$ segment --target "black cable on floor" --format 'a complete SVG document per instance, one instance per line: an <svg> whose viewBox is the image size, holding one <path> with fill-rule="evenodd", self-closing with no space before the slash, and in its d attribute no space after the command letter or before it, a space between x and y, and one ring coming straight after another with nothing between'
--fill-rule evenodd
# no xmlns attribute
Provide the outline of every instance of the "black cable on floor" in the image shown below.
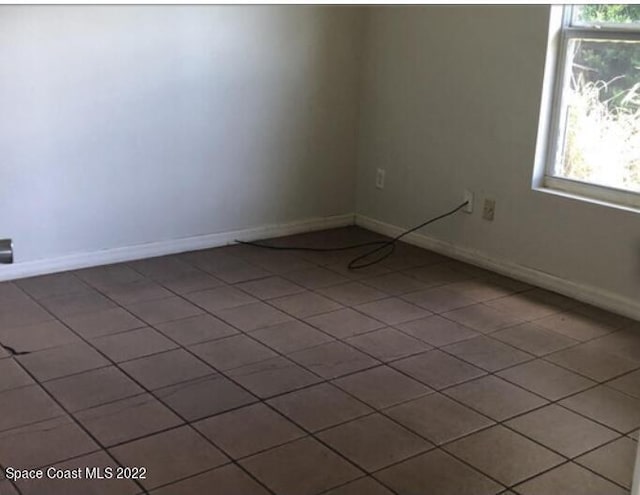
<svg viewBox="0 0 640 495"><path fill-rule="evenodd" d="M29 351L18 351L14 348L10 346L0 343L0 347L8 351L11 356L28 354L31 352Z"/></svg>
<svg viewBox="0 0 640 495"><path fill-rule="evenodd" d="M245 241L236 240L235 243L273 250L289 250L319 252L325 252L342 251L372 246L378 246L360 255L349 261L348 269L353 270L365 268L379 263L390 256L395 250L396 243L402 238L411 233L444 218L454 214L468 205L468 200L453 209L436 217L430 219L408 230L389 240L381 241L374 241L332 248L319 248L295 246L276 246L259 242ZM369 262L362 262L378 252L384 253Z"/></svg>

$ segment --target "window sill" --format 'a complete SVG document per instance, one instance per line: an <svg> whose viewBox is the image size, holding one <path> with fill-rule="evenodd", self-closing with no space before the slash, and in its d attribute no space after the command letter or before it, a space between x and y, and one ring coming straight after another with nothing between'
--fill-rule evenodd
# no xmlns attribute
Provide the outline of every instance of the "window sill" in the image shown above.
<svg viewBox="0 0 640 495"><path fill-rule="evenodd" d="M616 209L628 212L640 214L640 194L628 191L623 191L601 186L597 186L567 179L546 176L542 185L532 187L536 191L575 200Z"/></svg>

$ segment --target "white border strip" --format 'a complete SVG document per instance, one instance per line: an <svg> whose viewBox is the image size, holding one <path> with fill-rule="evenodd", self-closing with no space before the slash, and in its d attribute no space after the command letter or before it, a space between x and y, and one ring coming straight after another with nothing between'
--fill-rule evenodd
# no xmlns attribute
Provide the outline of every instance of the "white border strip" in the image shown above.
<svg viewBox="0 0 640 495"><path fill-rule="evenodd" d="M468 263L470 263L496 272L567 296L640 321L640 305L637 300L628 299L596 287L579 284L536 269L505 261L494 259L476 250L460 247L420 233L412 233L402 239L409 243ZM402 233L405 229L358 214L355 220L356 225L389 236L395 236Z"/></svg>
<svg viewBox="0 0 640 495"><path fill-rule="evenodd" d="M0 265L0 281L4 281L70 270L135 260L227 245L236 240L248 241L347 226L354 224L354 214L343 215L311 219L287 223L203 235L171 240L69 255L55 258L16 263L11 265Z"/></svg>

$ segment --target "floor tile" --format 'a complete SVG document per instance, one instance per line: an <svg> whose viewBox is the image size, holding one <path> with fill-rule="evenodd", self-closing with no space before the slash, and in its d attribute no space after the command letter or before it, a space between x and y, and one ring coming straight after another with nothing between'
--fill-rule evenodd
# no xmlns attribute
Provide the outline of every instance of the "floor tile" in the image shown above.
<svg viewBox="0 0 640 495"><path fill-rule="evenodd" d="M216 487L216 490L225 495L269 495L269 492L238 467L234 465L229 464L196 476L194 476L158 489L151 492L152 495L196 495L208 493L212 487Z"/></svg>
<svg viewBox="0 0 640 495"><path fill-rule="evenodd" d="M592 319L600 322L613 328L618 329L624 328L630 326L633 322L633 320L587 304L581 304L572 308L573 311L584 315Z"/></svg>
<svg viewBox="0 0 640 495"><path fill-rule="evenodd" d="M500 311L499 309L493 308L484 304L476 304L451 311L443 314L445 318L455 321L475 330L484 333L488 333L515 325L523 321L523 318L510 312Z"/></svg>
<svg viewBox="0 0 640 495"><path fill-rule="evenodd" d="M240 387L221 375L215 375L155 390L154 395L183 417L190 421L200 419L256 402L256 398Z"/></svg>
<svg viewBox="0 0 640 495"><path fill-rule="evenodd" d="M104 290L106 295L111 299L121 305L133 305L148 301L171 298L174 294L159 284L151 280L143 279L143 280L121 285L112 286Z"/></svg>
<svg viewBox="0 0 640 495"><path fill-rule="evenodd" d="M19 326L30 325L55 319L51 314L35 302L26 298L18 300L12 300L4 307L0 307L0 329L16 327Z"/></svg>
<svg viewBox="0 0 640 495"><path fill-rule="evenodd" d="M197 422L193 426L231 457L237 459L251 455L294 440L306 436L305 432L288 420L262 403L258 403Z"/></svg>
<svg viewBox="0 0 640 495"><path fill-rule="evenodd" d="M23 495L67 495L72 494L95 495L131 495L140 493L140 488L132 480L124 479L89 479L86 474L86 468L99 468L103 474L107 468L111 468L114 474L116 471L117 463L103 451L89 454L60 463L56 463L53 467L62 470L75 470L80 469L84 476L83 479L49 479L45 477L41 479L27 480L17 483Z"/></svg>
<svg viewBox="0 0 640 495"><path fill-rule="evenodd" d="M396 249L394 255L382 261L381 264L393 270L407 270L411 268L418 268L429 265L435 265L443 262L449 259L432 251L429 251L400 241L396 245Z"/></svg>
<svg viewBox="0 0 640 495"><path fill-rule="evenodd" d="M0 282L0 303L6 303L10 304L16 301L24 301L30 299L25 292L18 287L17 280L13 282L4 281L6 282Z"/></svg>
<svg viewBox="0 0 640 495"><path fill-rule="evenodd" d="M407 374L433 388L438 390L476 378L486 374L486 372L438 350L433 350L392 363L393 367Z"/></svg>
<svg viewBox="0 0 640 495"><path fill-rule="evenodd" d="M591 347L597 350L602 351L619 356L627 360L635 362L640 366L640 333L635 329L627 329L618 331L599 338L589 342L585 347Z"/></svg>
<svg viewBox="0 0 640 495"><path fill-rule="evenodd" d="M143 328L97 338L91 341L95 347L115 362L121 362L165 351L176 348L176 344L157 331L148 327Z"/></svg>
<svg viewBox="0 0 640 495"><path fill-rule="evenodd" d="M49 380L106 366L110 364L106 359L90 346L84 343L77 343L44 350L17 357L18 361L37 379L41 381Z"/></svg>
<svg viewBox="0 0 640 495"><path fill-rule="evenodd" d="M500 298L511 294L515 292L505 285L500 283L497 279L487 278L474 278L476 279L466 280L445 285L443 287L475 301L480 302ZM492 272L488 272L488 277L493 276Z"/></svg>
<svg viewBox="0 0 640 495"><path fill-rule="evenodd" d="M567 457L572 458L612 440L618 436L616 432L587 419L564 408L552 404L509 421L506 424L520 433Z"/></svg>
<svg viewBox="0 0 640 495"><path fill-rule="evenodd" d="M606 478L618 484L630 489L632 484L634 464L636 456L637 447L637 443L632 440L623 437L613 442L603 446L578 458L576 462Z"/></svg>
<svg viewBox="0 0 640 495"><path fill-rule="evenodd" d="M434 287L469 279L470 277L458 271L453 270L441 264L436 264L412 269L405 272L430 287Z"/></svg>
<svg viewBox="0 0 640 495"><path fill-rule="evenodd" d="M431 389L423 384L387 366L380 366L335 380L333 383L350 394L377 409L384 408L432 393Z"/></svg>
<svg viewBox="0 0 640 495"><path fill-rule="evenodd" d="M615 330L614 328L592 319L582 314L569 311L546 317L534 322L538 325L579 341L584 341L603 336Z"/></svg>
<svg viewBox="0 0 640 495"><path fill-rule="evenodd" d="M255 279L263 278L270 275L270 273L256 266L237 258L228 257L224 263L213 264L205 263L199 267L227 283L232 284Z"/></svg>
<svg viewBox="0 0 640 495"><path fill-rule="evenodd" d="M319 294L307 291L301 293L270 300L270 303L285 312L299 318L303 318L340 309L342 305Z"/></svg>
<svg viewBox="0 0 640 495"><path fill-rule="evenodd" d="M386 327L375 331L359 335L347 339L344 341L377 359L385 362L398 359L430 350L432 347L421 341L411 337L390 327Z"/></svg>
<svg viewBox="0 0 640 495"><path fill-rule="evenodd" d="M495 273L480 267L471 263L467 263L459 260L454 260L449 258L444 260L440 265L442 267L446 267L451 269L455 271L466 275L470 278L487 278Z"/></svg>
<svg viewBox="0 0 640 495"><path fill-rule="evenodd" d="M163 280L161 283L167 288L177 294L183 295L218 287L225 285L223 282L209 274L202 272L198 272L167 280Z"/></svg>
<svg viewBox="0 0 640 495"><path fill-rule="evenodd" d="M15 284L32 297L37 300L58 296L83 292L92 290L87 284L71 273L65 272L16 280Z"/></svg>
<svg viewBox="0 0 640 495"><path fill-rule="evenodd" d="M560 404L579 413L591 418L622 433L626 434L640 427L640 400L633 398L615 390L604 386L599 386L563 400Z"/></svg>
<svg viewBox="0 0 640 495"><path fill-rule="evenodd" d="M436 494L564 493L577 486L586 493L617 493L629 482L631 461L640 422L640 326L631 320L576 301L401 242L394 255L375 267L354 271L346 268L353 252L277 252L242 244L0 283L0 342L31 353L13 357L0 346L0 460L30 466L114 463L67 410L85 422L108 446L126 447L179 430L192 432L193 440L169 440L135 451L141 465L153 464L146 489L134 484L88 483L21 484L24 494L110 493L199 494L213 486L229 495L372 495L396 493L424 495L425 486ZM388 238L361 228L349 227L282 237L275 244L329 247ZM306 435L306 431L329 437L360 465L375 472L380 483L331 448ZM510 490L491 479L493 471L519 481ZM216 445L243 463L254 462L251 474L229 461ZM207 437L182 426L186 420L208 426ZM405 434L428 448L414 454ZM123 306L134 306L147 321L135 316ZM0 492L7 489L0 471ZM457 445L462 453L444 452ZM385 424L379 428L366 426L377 421ZM31 375L44 382L40 390ZM109 359L96 345L105 346Z"/></svg>
<svg viewBox="0 0 640 495"><path fill-rule="evenodd" d="M233 335L240 333L236 329L219 319L207 314L203 314L198 316L155 325L158 330L173 340L184 346L200 343Z"/></svg>
<svg viewBox="0 0 640 495"><path fill-rule="evenodd" d="M519 325L501 330L493 333L491 337L534 355L541 356L578 344L579 342L556 332L547 330L532 323L524 323Z"/></svg>
<svg viewBox="0 0 640 495"><path fill-rule="evenodd" d="M551 468L563 462L562 457L514 432L498 425L466 437L446 446L446 450L461 459L505 485L510 486Z"/></svg>
<svg viewBox="0 0 640 495"><path fill-rule="evenodd" d="M95 267L79 270L74 272L75 275L87 283L100 289L104 289L112 286L121 285L138 281L144 279L144 276L123 263L114 264Z"/></svg>
<svg viewBox="0 0 640 495"><path fill-rule="evenodd" d="M450 290L446 287L433 287L428 289L421 291L403 295L402 298L420 307L435 313L441 313L468 306L475 304L478 301L454 291Z"/></svg>
<svg viewBox="0 0 640 495"><path fill-rule="evenodd" d="M357 350L339 342L332 342L296 352L289 355L291 359L305 367L314 373L326 379L331 379L380 364L378 361Z"/></svg>
<svg viewBox="0 0 640 495"><path fill-rule="evenodd" d="M135 315L150 324L155 324L191 317L203 313L202 309L179 297L170 297L167 298L141 302L127 305L127 309Z"/></svg>
<svg viewBox="0 0 640 495"><path fill-rule="evenodd" d="M272 358L278 355L276 353L258 342L244 335L238 335L191 346L190 348L195 354L215 368L222 371L240 367Z"/></svg>
<svg viewBox="0 0 640 495"><path fill-rule="evenodd" d="M321 384L275 398L268 401L269 404L306 429L313 432L345 422L373 412L370 408L331 385Z"/></svg>
<svg viewBox="0 0 640 495"><path fill-rule="evenodd" d="M432 493L440 495L493 495L503 490L502 486L441 450L434 450L415 458L408 460L379 472L374 476L400 494L407 495L422 494L427 486Z"/></svg>
<svg viewBox="0 0 640 495"><path fill-rule="evenodd" d="M312 267L294 271L286 272L283 277L295 283L308 289L318 289L320 288L347 282L348 280L346 277L342 276L335 272L319 267Z"/></svg>
<svg viewBox="0 0 640 495"><path fill-rule="evenodd" d="M566 368L598 381L605 381L633 370L639 367L640 363L633 361L624 358L595 347L590 347L589 344L583 344L578 346L555 353L545 357L545 359Z"/></svg>
<svg viewBox="0 0 640 495"><path fill-rule="evenodd" d="M636 398L640 399L640 370L638 370L611 381L606 384L606 385L619 391L623 392ZM1 369L1 363L0 366Z"/></svg>
<svg viewBox="0 0 640 495"><path fill-rule="evenodd" d="M1 478L0 479L0 493L2 493L2 495L19 495L19 493L15 487L8 481L6 481Z"/></svg>
<svg viewBox="0 0 640 495"><path fill-rule="evenodd" d="M550 303L543 302L531 296L530 291L521 293L485 302L484 304L497 310L506 313L510 313L521 319L527 320L531 320L543 318L547 316L561 312L563 309Z"/></svg>
<svg viewBox="0 0 640 495"><path fill-rule="evenodd" d="M226 266L232 266L239 263L244 264L243 260L226 252L231 247L225 247L221 248L215 248L199 250L180 254L178 258L198 268L213 272L214 271L218 271Z"/></svg>
<svg viewBox="0 0 640 495"><path fill-rule="evenodd" d="M545 405L547 401L506 381L494 376L487 376L451 388L444 391L447 395L496 420L501 421L541 406Z"/></svg>
<svg viewBox="0 0 640 495"><path fill-rule="evenodd" d="M121 308L114 308L101 311L88 313L84 313L63 318L63 321L72 329L85 338L90 339L102 336L139 328L147 325L127 311Z"/></svg>
<svg viewBox="0 0 640 495"><path fill-rule="evenodd" d="M178 480L224 464L228 462L228 458L187 425L172 430L160 433L113 448L110 451L123 466L145 466L148 470L147 479L141 481L142 485L148 489Z"/></svg>
<svg viewBox="0 0 640 495"><path fill-rule="evenodd" d="M190 293L184 296L190 301L208 311L213 312L224 309L252 303L258 300L241 291L232 287L224 286L216 288Z"/></svg>
<svg viewBox="0 0 640 495"><path fill-rule="evenodd" d="M298 320L292 320L286 322L251 332L251 336L273 349L279 352L286 354L335 340L332 337L316 329L305 323Z"/></svg>
<svg viewBox="0 0 640 495"><path fill-rule="evenodd" d="M400 273L390 273L362 280L362 283L368 285L389 295L396 296L416 291L424 290L426 286L415 278L404 275Z"/></svg>
<svg viewBox="0 0 640 495"><path fill-rule="evenodd" d="M621 488L594 474L587 470L572 463L567 463L516 487L515 490L522 495L547 495L551 493L569 493L577 495L623 495L627 492Z"/></svg>
<svg viewBox="0 0 640 495"><path fill-rule="evenodd" d="M320 378L302 367L283 357L276 357L227 371L229 378L235 381L255 395L263 399L305 387L321 381Z"/></svg>
<svg viewBox="0 0 640 495"><path fill-rule="evenodd" d="M150 258L129 262L128 265L136 271L154 280L159 281L168 280L201 272L191 265L173 255Z"/></svg>
<svg viewBox="0 0 640 495"><path fill-rule="evenodd" d="M542 360L537 360L522 364L498 373L499 376L528 390L544 397L550 400L558 400L562 398L586 389L595 385L593 381L560 367Z"/></svg>
<svg viewBox="0 0 640 495"><path fill-rule="evenodd" d="M56 347L62 345L81 342L80 338L58 321L53 320L30 325L7 328L0 328L0 340L4 345L9 346L19 352L31 352Z"/></svg>
<svg viewBox="0 0 640 495"><path fill-rule="evenodd" d="M251 457L241 461L241 465L279 495L314 495L362 476L362 472L314 439L310 438L304 438L285 445Z"/></svg>
<svg viewBox="0 0 640 495"><path fill-rule="evenodd" d="M248 261L272 273L282 274L307 268L314 268L313 264L300 258L294 254L288 253L262 250L261 252L256 255L247 258Z"/></svg>
<svg viewBox="0 0 640 495"><path fill-rule="evenodd" d="M438 347L470 339L479 335L477 332L465 326L437 315L427 317L397 325L396 327L406 333L424 341L433 346Z"/></svg>
<svg viewBox="0 0 640 495"><path fill-rule="evenodd" d="M40 302L45 308L59 318L70 316L83 313L87 313L116 308L115 304L104 296L96 291L88 291L75 294L69 294L42 299Z"/></svg>
<svg viewBox="0 0 640 495"><path fill-rule="evenodd" d="M215 312L217 317L237 328L243 331L252 331L293 320L290 316L262 302L251 303L251 304L224 309Z"/></svg>
<svg viewBox="0 0 640 495"><path fill-rule="evenodd" d="M324 495L359 495L363 494L370 495L392 495L392 492L386 488L380 483L369 477L365 477L352 482L350 482L340 487L324 492Z"/></svg>
<svg viewBox="0 0 640 495"><path fill-rule="evenodd" d="M512 347L485 336L481 336L475 338L447 346L443 348L447 352L490 372L494 372L532 359L531 355L516 349Z"/></svg>
<svg viewBox="0 0 640 495"><path fill-rule="evenodd" d="M110 366L46 382L43 386L70 412L74 412L143 393L145 391L115 366Z"/></svg>
<svg viewBox="0 0 640 495"><path fill-rule="evenodd" d="M437 445L449 442L468 434L492 425L493 421L454 401L439 393L436 393L414 400L386 410L385 414L389 416L407 428L417 433Z"/></svg>
<svg viewBox="0 0 640 495"><path fill-rule="evenodd" d="M0 362L0 392L33 384L36 382L12 359L2 359Z"/></svg>
<svg viewBox="0 0 640 495"><path fill-rule="evenodd" d="M0 431L2 431L23 426L64 415L64 411L37 385L33 385L6 391L0 393Z"/></svg>
<svg viewBox="0 0 640 495"><path fill-rule="evenodd" d="M277 276L273 276L262 279L245 282L237 285L237 287L259 299L265 300L292 295L304 291L304 288L281 277Z"/></svg>
<svg viewBox="0 0 640 495"><path fill-rule="evenodd" d="M11 466L22 469L30 469L48 465L101 449L69 416L60 416L55 418L17 428L0 433L0 457L4 466Z"/></svg>
<svg viewBox="0 0 640 495"><path fill-rule="evenodd" d="M74 415L78 420L103 446L107 447L138 438L163 430L180 425L184 422L169 409L149 394L142 394L81 411Z"/></svg>
<svg viewBox="0 0 640 495"><path fill-rule="evenodd" d="M122 369L149 390L152 390L209 375L214 373L214 370L188 352L181 349L166 352L126 362L121 365Z"/></svg>
<svg viewBox="0 0 640 495"><path fill-rule="evenodd" d="M373 472L430 449L433 445L413 433L382 415L373 414L324 431L317 435L319 439L326 443L366 471Z"/></svg>
<svg viewBox="0 0 640 495"><path fill-rule="evenodd" d="M350 282L345 284L334 285L326 288L318 289L317 292L338 302L346 306L353 306L381 299L386 298L386 294L378 290L358 282Z"/></svg>
<svg viewBox="0 0 640 495"><path fill-rule="evenodd" d="M537 287L531 287L531 289L526 291L526 295L530 297L533 300L551 304L564 310L569 310L581 305L581 303L571 298L555 292Z"/></svg>
<svg viewBox="0 0 640 495"><path fill-rule="evenodd" d="M347 308L308 318L305 320L310 324L337 338L344 338L384 327L383 323L368 317L352 309Z"/></svg>
<svg viewBox="0 0 640 495"><path fill-rule="evenodd" d="M348 267L350 261L357 255L353 251L350 258L341 260L336 263L326 265L326 268L341 275L347 279L354 281L361 281L363 280L391 272L388 268L380 264L373 265L356 269L352 269Z"/></svg>
<svg viewBox="0 0 640 495"><path fill-rule="evenodd" d="M389 325L394 325L428 316L432 313L398 298L388 298L367 303L356 306L355 309Z"/></svg>

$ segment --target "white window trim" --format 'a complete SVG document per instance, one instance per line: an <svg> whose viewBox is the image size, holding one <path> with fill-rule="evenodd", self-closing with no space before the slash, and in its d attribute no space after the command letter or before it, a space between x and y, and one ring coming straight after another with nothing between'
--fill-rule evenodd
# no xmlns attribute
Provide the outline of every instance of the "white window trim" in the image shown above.
<svg viewBox="0 0 640 495"><path fill-rule="evenodd" d="M618 208L640 212L640 193L556 176L551 173L555 163L559 141L558 137L560 129L564 128L561 112L562 90L566 82L561 76L569 77L565 71L566 57L570 39L577 38L606 39L611 38L640 41L640 33L639 28L620 25L614 26L591 26L571 26L571 6L555 5L550 7L550 28L546 62L540 122L538 134L536 161L533 184L535 190L557 193L561 195Z"/></svg>

